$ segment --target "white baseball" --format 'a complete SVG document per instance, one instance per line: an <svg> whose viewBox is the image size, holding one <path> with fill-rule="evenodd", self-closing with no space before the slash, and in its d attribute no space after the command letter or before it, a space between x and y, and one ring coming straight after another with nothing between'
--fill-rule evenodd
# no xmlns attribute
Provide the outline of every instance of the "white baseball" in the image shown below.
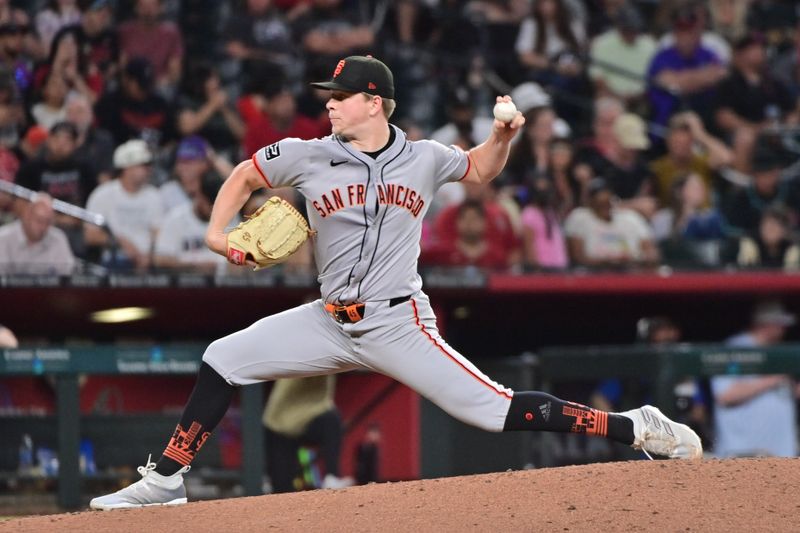
<svg viewBox="0 0 800 533"><path fill-rule="evenodd" d="M495 118L500 121L507 123L513 120L517 113L517 109L513 102L499 102L494 105L493 112Z"/></svg>

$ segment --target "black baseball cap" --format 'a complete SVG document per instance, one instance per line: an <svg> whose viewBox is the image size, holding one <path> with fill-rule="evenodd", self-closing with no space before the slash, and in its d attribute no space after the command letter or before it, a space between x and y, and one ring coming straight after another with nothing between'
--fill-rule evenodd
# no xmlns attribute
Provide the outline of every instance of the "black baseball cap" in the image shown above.
<svg viewBox="0 0 800 533"><path fill-rule="evenodd" d="M339 61L334 70L331 80L326 82L319 82L311 83L311 86L322 89L334 90L357 93L362 92L394 100L394 87L393 76L389 68L382 62L370 56L349 56Z"/></svg>

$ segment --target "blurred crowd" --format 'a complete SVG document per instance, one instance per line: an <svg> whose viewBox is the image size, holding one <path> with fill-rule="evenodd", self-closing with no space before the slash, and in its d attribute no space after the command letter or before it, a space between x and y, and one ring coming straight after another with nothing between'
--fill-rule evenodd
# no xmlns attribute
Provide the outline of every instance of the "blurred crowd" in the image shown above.
<svg viewBox="0 0 800 533"><path fill-rule="evenodd" d="M420 260L422 266L466 266L511 272L576 269L719 268L724 267L798 269L800 253L795 236L800 216L800 106L800 9L794 3L774 0L397 0L0 0L0 183L0 267L0 273L66 274L90 266L112 270L178 269L210 273L231 270L205 248L203 236L214 197L233 166L263 146L287 137L313 138L329 134L325 92L310 88L308 82L328 79L340 57L369 53L385 61L394 71L398 105L393 121L413 140L428 138L469 149L484 140L492 126L491 107L497 94L510 94L528 121L513 146L506 170L489 187L450 184L442 188L425 217ZM62 201L105 217L101 227L63 212ZM314 271L311 253L306 249L285 268ZM7 194L11 183L41 193L27 200ZM252 212L267 196L257 195L241 214ZM303 209L303 201L291 191L278 191Z"/></svg>

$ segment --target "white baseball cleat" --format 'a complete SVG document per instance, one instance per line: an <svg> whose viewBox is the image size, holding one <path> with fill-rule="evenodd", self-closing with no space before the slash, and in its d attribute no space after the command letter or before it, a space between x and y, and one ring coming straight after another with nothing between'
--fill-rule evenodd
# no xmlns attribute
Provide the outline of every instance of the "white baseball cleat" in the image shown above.
<svg viewBox="0 0 800 533"><path fill-rule="evenodd" d="M186 491L183 482L183 474L190 470L191 466L185 466L171 476L164 476L155 472L156 463L150 461L150 456L146 465L137 467L138 473L142 476L140 480L114 493L92 499L90 503L90 508L98 510L108 510L122 508L133 508L149 506L172 505L178 505L187 503Z"/></svg>
<svg viewBox="0 0 800 533"><path fill-rule="evenodd" d="M638 450L643 450L649 457L649 453L676 459L698 459L702 457L703 450L700 438L693 430L686 425L677 423L668 419L658 408L648 405L640 408L623 412L617 414L630 418L633 422L634 441L631 447Z"/></svg>

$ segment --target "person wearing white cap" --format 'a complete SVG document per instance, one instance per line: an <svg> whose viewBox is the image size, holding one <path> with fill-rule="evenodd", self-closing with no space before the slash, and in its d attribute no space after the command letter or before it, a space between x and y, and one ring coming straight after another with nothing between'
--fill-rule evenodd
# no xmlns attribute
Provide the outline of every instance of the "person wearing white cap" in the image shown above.
<svg viewBox="0 0 800 533"><path fill-rule="evenodd" d="M719 457L750 456L771 456L794 457L798 455L796 407L797 386L789 375L737 375L715 376L710 380L715 404L715 429L716 433L714 454ZM749 330L729 339L726 345L737 348L764 348L778 344L782 341L788 328L796 323L796 317L785 310L778 301L767 300L759 303L755 308Z"/></svg>
<svg viewBox="0 0 800 533"><path fill-rule="evenodd" d="M529 112L535 109L546 107L552 108L553 103L550 95L542 89L540 85L534 82L524 82L513 89L510 94L518 110L527 116ZM553 126L553 131L556 137L563 138L571 137L572 131L568 123L560 117L556 117Z"/></svg>
<svg viewBox="0 0 800 533"><path fill-rule="evenodd" d="M145 141L136 139L125 142L116 149L113 155L113 163L118 174L117 178L101 185L95 189L89 197L87 207L88 211L103 214L120 250L115 258L109 249L104 253L103 262L109 264L113 267L145 269L151 265L152 250L161 220L163 210L158 190L148 182L151 174L152 155ZM88 246L109 247L112 243L112 239L103 229L87 224L84 228L86 242Z"/></svg>

